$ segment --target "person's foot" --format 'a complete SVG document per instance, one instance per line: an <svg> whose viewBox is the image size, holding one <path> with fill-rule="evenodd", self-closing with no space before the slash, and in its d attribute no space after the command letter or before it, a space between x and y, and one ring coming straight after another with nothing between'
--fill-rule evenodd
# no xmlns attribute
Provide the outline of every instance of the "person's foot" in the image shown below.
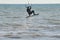
<svg viewBox="0 0 60 40"><path fill-rule="evenodd" d="M34 15L36 15L35 13Z"/></svg>
<svg viewBox="0 0 60 40"><path fill-rule="evenodd" d="M33 15L37 15L39 14L35 14Z"/></svg>

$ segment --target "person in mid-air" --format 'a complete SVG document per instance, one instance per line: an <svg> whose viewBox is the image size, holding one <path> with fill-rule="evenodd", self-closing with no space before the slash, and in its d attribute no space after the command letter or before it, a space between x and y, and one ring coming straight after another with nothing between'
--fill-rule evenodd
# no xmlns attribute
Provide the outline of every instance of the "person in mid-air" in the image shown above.
<svg viewBox="0 0 60 40"><path fill-rule="evenodd" d="M35 15L35 14L34 10L31 10L31 6L28 6L26 10L29 16L31 16L31 14Z"/></svg>

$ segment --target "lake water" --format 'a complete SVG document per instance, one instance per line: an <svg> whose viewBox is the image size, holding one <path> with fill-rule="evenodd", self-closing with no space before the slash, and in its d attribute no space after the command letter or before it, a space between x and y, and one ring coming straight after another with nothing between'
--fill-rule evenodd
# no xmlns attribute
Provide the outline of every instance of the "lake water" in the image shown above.
<svg viewBox="0 0 60 40"><path fill-rule="evenodd" d="M39 13L39 15L30 17L28 18L26 18L28 15L26 11L25 5L27 4L0 4L0 40L60 40L60 4L32 4L32 9L35 10L35 13Z"/></svg>

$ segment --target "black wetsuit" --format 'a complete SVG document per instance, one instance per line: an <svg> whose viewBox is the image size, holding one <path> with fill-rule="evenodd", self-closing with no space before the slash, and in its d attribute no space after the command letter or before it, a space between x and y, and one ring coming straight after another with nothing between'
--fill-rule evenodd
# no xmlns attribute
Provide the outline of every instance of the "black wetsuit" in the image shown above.
<svg viewBox="0 0 60 40"><path fill-rule="evenodd" d="M29 15L30 16L33 12L34 16L35 14L34 10L31 11L31 6L29 6L27 7L27 11Z"/></svg>

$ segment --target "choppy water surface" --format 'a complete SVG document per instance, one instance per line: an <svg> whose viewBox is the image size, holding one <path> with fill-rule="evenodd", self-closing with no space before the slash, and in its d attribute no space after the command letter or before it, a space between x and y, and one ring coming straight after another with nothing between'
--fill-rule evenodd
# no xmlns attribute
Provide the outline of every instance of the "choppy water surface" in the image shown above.
<svg viewBox="0 0 60 40"><path fill-rule="evenodd" d="M39 14L38 16L35 16L27 18L25 17L28 16L27 12L26 11L26 7L25 9L24 5L20 4L14 5L16 4L9 4L11 5L7 4L0 4L0 40L60 40L60 4L46 4L32 5L32 6L36 13L40 13Z"/></svg>

